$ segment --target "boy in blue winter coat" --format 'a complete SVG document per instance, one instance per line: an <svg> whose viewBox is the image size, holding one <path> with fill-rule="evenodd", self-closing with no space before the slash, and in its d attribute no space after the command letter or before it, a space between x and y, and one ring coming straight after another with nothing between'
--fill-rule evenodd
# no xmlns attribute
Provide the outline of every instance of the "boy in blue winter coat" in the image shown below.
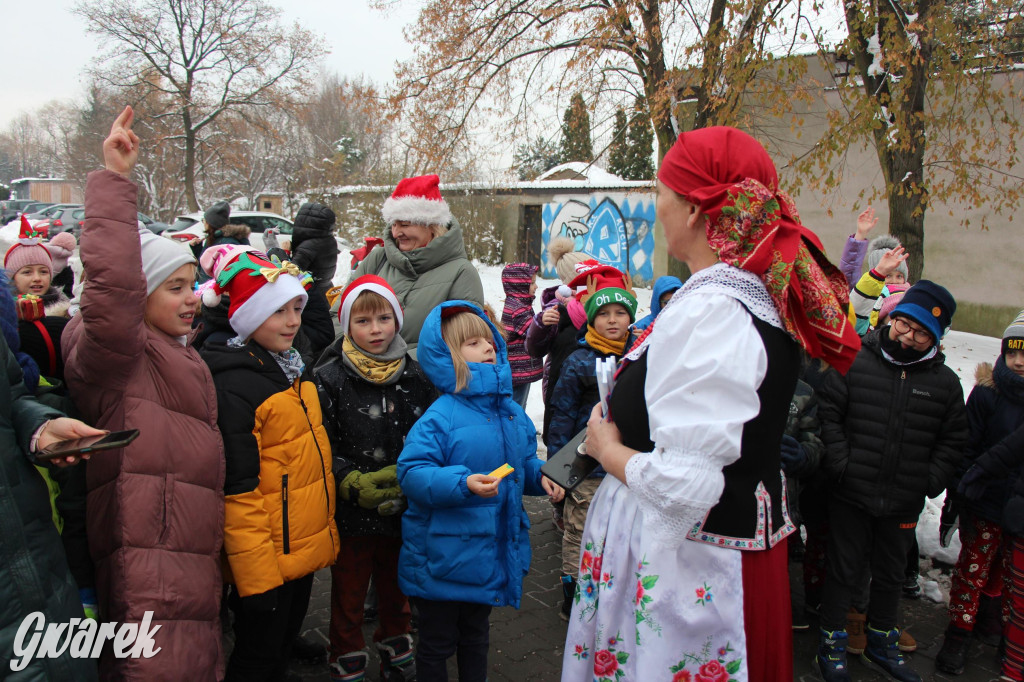
<svg viewBox="0 0 1024 682"><path fill-rule="evenodd" d="M409 504L402 521L403 544L399 561L399 586L413 601L419 613L419 644L416 654L417 677L421 681L447 680L446 661L457 650L460 681L482 682L486 679L490 611L493 606L520 605L523 578L530 567L529 522L522 504L522 494L561 497L561 489L542 477L536 453L536 431L523 409L512 400L511 373L502 336L477 305L466 301L447 301L431 310L419 337L418 360L424 372L442 394L410 431L397 464L398 480ZM514 470L502 479L488 474L507 463Z"/></svg>
<svg viewBox="0 0 1024 682"><path fill-rule="evenodd" d="M633 329L638 332L645 330L655 320L662 310L668 303L677 290L682 287L682 283L680 279L674 276L667 275L658 278L655 282L652 290L651 307L651 312L646 316L635 322Z"/></svg>
<svg viewBox="0 0 1024 682"><path fill-rule="evenodd" d="M590 413L600 399L596 373L596 359L610 357L621 358L629 347L631 336L629 328L633 321L637 307L636 298L621 278L617 285L601 288L587 297L584 304L588 320L586 332L579 342L579 346L565 361L550 401L551 419L548 437L548 459L552 457L586 426ZM599 468L567 495L563 511L562 576L563 600L561 616L568 621L575 595L581 543L587 511L604 475L603 469Z"/></svg>

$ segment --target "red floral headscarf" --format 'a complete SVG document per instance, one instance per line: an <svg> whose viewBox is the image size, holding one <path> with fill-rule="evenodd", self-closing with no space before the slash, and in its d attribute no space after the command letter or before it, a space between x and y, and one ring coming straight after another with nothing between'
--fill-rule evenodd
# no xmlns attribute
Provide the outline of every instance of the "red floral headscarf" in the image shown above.
<svg viewBox="0 0 1024 682"><path fill-rule="evenodd" d="M756 139L732 127L713 127L682 133L663 161L657 176L667 186L700 208L706 219L707 239L721 261L754 273L762 279L787 330L811 356L821 358L845 374L860 347L860 339L848 319L849 291L844 275L825 257L823 247L816 234L801 224L792 199L778 188L778 176L771 158Z"/></svg>

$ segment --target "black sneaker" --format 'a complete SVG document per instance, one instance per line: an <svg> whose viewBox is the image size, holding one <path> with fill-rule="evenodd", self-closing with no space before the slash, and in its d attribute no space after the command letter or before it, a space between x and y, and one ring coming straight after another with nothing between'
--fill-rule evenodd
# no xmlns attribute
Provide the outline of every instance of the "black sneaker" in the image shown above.
<svg viewBox="0 0 1024 682"><path fill-rule="evenodd" d="M909 599L916 599L920 598L922 591L918 575L907 576L902 587L903 596Z"/></svg>

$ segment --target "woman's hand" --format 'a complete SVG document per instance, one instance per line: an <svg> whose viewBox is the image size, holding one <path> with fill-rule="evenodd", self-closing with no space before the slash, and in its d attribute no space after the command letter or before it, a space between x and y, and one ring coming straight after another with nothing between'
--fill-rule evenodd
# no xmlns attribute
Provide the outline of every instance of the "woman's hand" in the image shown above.
<svg viewBox="0 0 1024 682"><path fill-rule="evenodd" d="M548 495L551 502L556 503L560 501L564 498L565 491L559 486L545 476L542 476L541 481L541 485Z"/></svg>
<svg viewBox="0 0 1024 682"><path fill-rule="evenodd" d="M133 109L127 105L114 122L109 135L104 141L102 146L105 165L106 169L128 177L138 160L139 138L132 130L134 115Z"/></svg>
<svg viewBox="0 0 1024 682"><path fill-rule="evenodd" d="M109 432L94 428L78 420L65 417L50 420L45 423L38 437L36 444L37 451L41 451L56 443L61 441L90 436L100 436ZM76 455L48 460L48 463L61 467L77 463L79 459L89 459L89 454Z"/></svg>
<svg viewBox="0 0 1024 682"><path fill-rule="evenodd" d="M495 497L498 493L498 486L501 479L482 474L472 474L467 477L467 488L474 494L484 498Z"/></svg>
<svg viewBox="0 0 1024 682"><path fill-rule="evenodd" d="M592 457L603 465L604 459L615 445L622 445L621 435L616 425L612 422L606 420L601 411L601 406L599 402L593 407L587 426L587 434L585 439L586 449L586 454Z"/></svg>
<svg viewBox="0 0 1024 682"><path fill-rule="evenodd" d="M624 445L622 441L620 432L614 423L605 419L601 412L601 406L599 402L593 409L587 426L586 447L586 454L597 460L607 473L614 476L624 483L628 483L626 479L625 468L630 458L638 452Z"/></svg>

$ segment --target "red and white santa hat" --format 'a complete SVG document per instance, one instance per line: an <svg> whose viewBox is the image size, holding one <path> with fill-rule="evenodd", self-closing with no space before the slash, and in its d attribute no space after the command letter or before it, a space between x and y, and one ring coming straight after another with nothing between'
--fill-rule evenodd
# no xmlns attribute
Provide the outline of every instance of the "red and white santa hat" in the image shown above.
<svg viewBox="0 0 1024 682"><path fill-rule="evenodd" d="M26 266L33 265L44 265L53 273L52 254L42 243L42 235L34 229L23 214L21 218L20 230L17 242L8 249L4 258L4 267L9 278Z"/></svg>
<svg viewBox="0 0 1024 682"><path fill-rule="evenodd" d="M313 283L313 277L288 261L276 265L264 254L249 246L219 245L206 250L201 257L201 265L212 277L213 284L204 286L202 297L203 303L209 307L217 306L224 292L231 297L228 314L231 328L245 341L275 312L292 299L300 296L304 306L308 297L307 290Z"/></svg>
<svg viewBox="0 0 1024 682"><path fill-rule="evenodd" d="M382 278L376 275L366 274L352 281L344 290L341 295L341 301L338 311L339 321L341 325L342 333L348 335L351 310L354 302L363 291L371 291L385 298L394 310L396 319L396 333L401 330L403 322L403 311L395 293L388 283Z"/></svg>
<svg viewBox="0 0 1024 682"><path fill-rule="evenodd" d="M436 174L406 178L400 181L390 197L385 202L382 209L382 215L386 223L390 225L397 221L407 221L424 225L448 225L453 218L448 205L441 195L439 188L439 178Z"/></svg>

